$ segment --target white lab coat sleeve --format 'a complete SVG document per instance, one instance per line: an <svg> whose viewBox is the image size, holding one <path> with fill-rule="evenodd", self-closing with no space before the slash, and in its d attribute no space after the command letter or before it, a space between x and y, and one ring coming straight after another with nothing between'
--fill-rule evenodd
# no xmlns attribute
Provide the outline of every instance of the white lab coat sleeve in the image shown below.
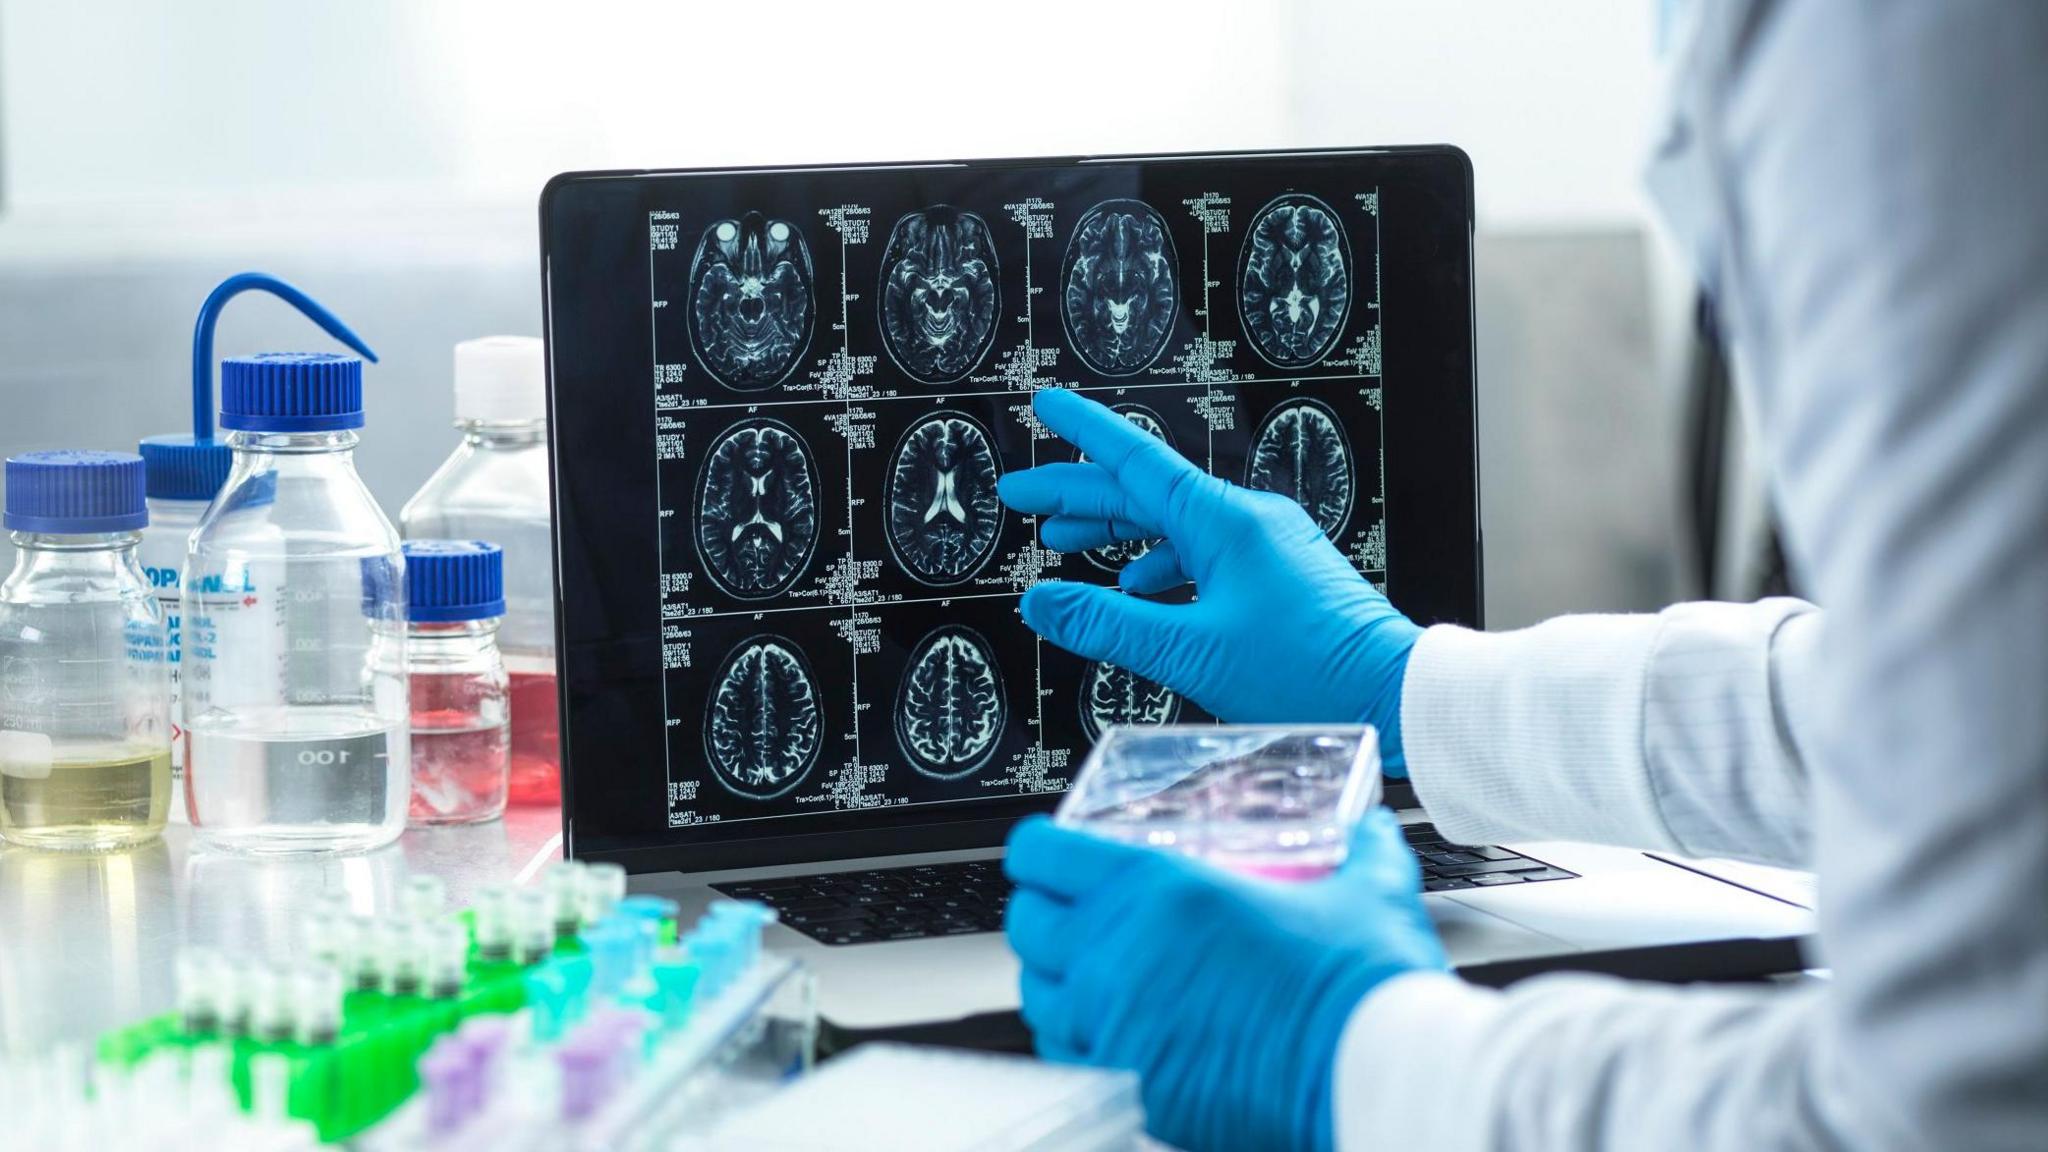
<svg viewBox="0 0 2048 1152"><path fill-rule="evenodd" d="M1400 976L1373 993L1348 1024L1336 1071L1335 1123L1341 1152L1522 1150L1706 1150L1710 1152L1841 1152L1909 1147L1870 1140L1858 1130L1851 1099L1822 1070L1824 987L1652 987L1602 977L1553 976L1534 979L1504 993L1472 987L1450 976L1430 973Z"/></svg>
<svg viewBox="0 0 2048 1152"><path fill-rule="evenodd" d="M1720 234L1689 237L1738 351L1795 571L1825 610L1814 657L1810 731L1798 738L1813 797L1812 856L1821 881L1820 934L1833 979L1797 990L1672 991L1586 978L1542 980L1491 993L1440 975L1403 975L1370 993L1349 1020L1333 1086L1341 1149L1695 1149L1704 1152L2040 1152L2048 1147L2048 530L2048 27L2048 5L2035 0L1726 0L1690 6L1697 21L1668 148L1687 160Z"/></svg>
<svg viewBox="0 0 2048 1152"><path fill-rule="evenodd" d="M1403 746L1416 793L1440 830L1457 842L1565 839L1806 866L1810 791L1801 744L1810 738L1812 666L1822 615L1802 600L1776 599L1755 604L1687 603L1654 615L1565 617L1513 633L1485 634L1442 625L1426 631L1411 654L1402 699Z"/></svg>

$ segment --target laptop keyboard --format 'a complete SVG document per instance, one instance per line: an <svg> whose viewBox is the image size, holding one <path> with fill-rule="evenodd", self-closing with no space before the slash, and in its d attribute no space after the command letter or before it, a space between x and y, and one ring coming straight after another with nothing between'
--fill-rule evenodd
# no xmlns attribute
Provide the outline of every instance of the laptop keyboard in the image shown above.
<svg viewBox="0 0 2048 1152"><path fill-rule="evenodd" d="M718 884L712 886L727 896L760 901L773 907L784 924L824 944L835 946L1000 931L1010 888L997 860L925 865ZM1422 866L1425 891L1435 892L1571 878L1576 875L1498 847L1453 845L1443 840L1432 824L1404 825L1404 831Z"/></svg>
<svg viewBox="0 0 2048 1152"><path fill-rule="evenodd" d="M1424 892L1440 892L1574 878L1576 874L1497 846L1464 846L1447 842L1431 823L1404 825L1403 831L1421 866Z"/></svg>
<svg viewBox="0 0 2048 1152"><path fill-rule="evenodd" d="M729 896L760 901L774 907L783 923L826 945L842 945L999 931L1011 887L997 860L925 865L713 885L716 890Z"/></svg>

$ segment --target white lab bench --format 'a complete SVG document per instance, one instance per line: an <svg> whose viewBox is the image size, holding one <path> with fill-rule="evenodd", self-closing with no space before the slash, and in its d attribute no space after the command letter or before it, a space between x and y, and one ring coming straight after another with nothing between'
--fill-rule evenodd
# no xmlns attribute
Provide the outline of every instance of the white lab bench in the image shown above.
<svg viewBox="0 0 2048 1152"><path fill-rule="evenodd" d="M125 853L98 856L57 854L0 847L0 1057L27 1058L67 1043L87 1044L108 1031L174 1007L173 957L188 943L280 958L296 945L297 914L319 892L345 891L357 912L393 909L404 875L430 873L446 881L451 906L466 906L483 886L521 883L560 856L561 811L549 808L512 808L503 820L475 825L409 829L397 844L369 853L335 856L250 857L195 848L189 826L174 822L159 841Z"/></svg>

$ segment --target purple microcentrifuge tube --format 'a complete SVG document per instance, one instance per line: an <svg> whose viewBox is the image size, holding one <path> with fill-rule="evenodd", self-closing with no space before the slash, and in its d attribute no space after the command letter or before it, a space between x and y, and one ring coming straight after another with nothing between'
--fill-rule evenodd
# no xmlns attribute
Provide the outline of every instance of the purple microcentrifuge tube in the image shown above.
<svg viewBox="0 0 2048 1152"><path fill-rule="evenodd" d="M496 1061L509 1037L508 1027L504 1022L483 1017L474 1017L464 1023L456 1034L471 1070L469 1085L472 1091L471 1110L481 1109L496 1080Z"/></svg>
<svg viewBox="0 0 2048 1152"><path fill-rule="evenodd" d="M593 1021L592 1027L603 1030L616 1046L616 1052L636 1063L644 1056L644 1045L649 1023L640 1012L622 1009L611 1009Z"/></svg>
<svg viewBox="0 0 2048 1152"><path fill-rule="evenodd" d="M566 1121L580 1121L596 1111L608 1096L611 1088L611 1071L615 1062L613 1046L607 1038L584 1029L557 1048L555 1055L561 1079L561 1116Z"/></svg>
<svg viewBox="0 0 2048 1152"><path fill-rule="evenodd" d="M437 1134L446 1134L459 1128L471 1113L471 1102L476 1095L471 1064L467 1055L458 1044L449 1039L443 1039L435 1044L419 1061L419 1075L427 1091L427 1120L430 1131Z"/></svg>

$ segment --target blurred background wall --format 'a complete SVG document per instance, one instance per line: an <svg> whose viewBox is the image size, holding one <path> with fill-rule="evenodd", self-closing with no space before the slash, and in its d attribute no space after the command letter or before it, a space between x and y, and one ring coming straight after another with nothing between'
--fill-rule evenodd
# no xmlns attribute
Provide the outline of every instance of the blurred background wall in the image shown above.
<svg viewBox="0 0 2048 1152"><path fill-rule="evenodd" d="M469 335L539 330L534 198L548 175L587 168L1447 142L1465 147L1477 167L1482 466L1490 624L1513 627L1562 610L1654 608L1678 593L1675 384L1690 292L1651 230L1637 174L1658 89L1652 5L1640 0L1582 0L1569 6L1403 0L1051 0L1026 8L925 0L515 3L504 0L63 0L0 0L0 453L56 446L130 447L138 437L187 427L191 319L206 290L227 274L252 267L285 276L332 306L382 354L367 376L370 422L359 464L392 513L450 448L449 345ZM247 296L221 322L222 354L328 344L280 303Z"/></svg>

